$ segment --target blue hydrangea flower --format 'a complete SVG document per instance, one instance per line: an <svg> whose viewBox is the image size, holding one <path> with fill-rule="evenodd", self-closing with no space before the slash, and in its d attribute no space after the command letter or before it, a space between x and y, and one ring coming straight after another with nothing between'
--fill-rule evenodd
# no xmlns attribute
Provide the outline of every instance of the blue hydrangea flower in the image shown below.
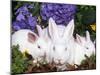
<svg viewBox="0 0 100 75"><path fill-rule="evenodd" d="M15 21L15 23L14 21L12 25L14 26L12 26L14 30L20 30L21 29L20 24L19 22Z"/></svg>
<svg viewBox="0 0 100 75"><path fill-rule="evenodd" d="M16 20L21 21L21 20L25 20L25 17L21 12L17 15Z"/></svg>
<svg viewBox="0 0 100 75"><path fill-rule="evenodd" d="M24 20L19 21L17 20L13 22L12 26L15 31L22 29L27 29L34 30L34 29L37 24L37 17L33 17L31 16L29 17Z"/></svg>
<svg viewBox="0 0 100 75"><path fill-rule="evenodd" d="M28 24L31 26L33 26L37 24L37 17L35 17L29 16L27 20L28 20Z"/></svg>
<svg viewBox="0 0 100 75"><path fill-rule="evenodd" d="M47 3L42 3L40 13L42 17L43 20L47 20L51 17L54 19L57 24L60 24L67 25L72 18L74 18L74 17L76 10L76 6L71 4L61 4Z"/></svg>
<svg viewBox="0 0 100 75"><path fill-rule="evenodd" d="M23 13L21 14L25 15L26 15L26 16L31 14L29 10L30 9L34 9L34 4L29 4L27 3L22 6L23 7L18 8L15 14Z"/></svg>
<svg viewBox="0 0 100 75"><path fill-rule="evenodd" d="M33 18L31 11L30 13L29 9L33 9L33 4L26 4L22 6L23 7L18 8L15 14L16 15L16 19L17 20L13 21L12 26L14 31L15 29L15 31L21 29L29 29L34 30L35 27L37 23L37 18L35 15Z"/></svg>
<svg viewBox="0 0 100 75"><path fill-rule="evenodd" d="M26 15L30 14L30 13L27 7L25 5L17 9L17 10L15 14L23 13L21 14Z"/></svg>

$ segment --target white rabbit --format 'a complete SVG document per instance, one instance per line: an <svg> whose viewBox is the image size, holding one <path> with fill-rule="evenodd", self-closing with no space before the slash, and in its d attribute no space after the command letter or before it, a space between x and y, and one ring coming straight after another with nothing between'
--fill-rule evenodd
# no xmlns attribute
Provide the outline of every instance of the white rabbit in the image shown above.
<svg viewBox="0 0 100 75"><path fill-rule="evenodd" d="M48 27L43 29L38 25L37 26L38 32L40 35L40 36L44 37L42 38L46 40L46 44L45 47L46 45L45 58L48 63L52 62L50 60L50 46L51 48L50 44L51 46L51 41L49 36L48 33ZM42 32L42 33L41 34L41 32Z"/></svg>
<svg viewBox="0 0 100 75"><path fill-rule="evenodd" d="M55 63L59 65L59 64L62 65L67 65L65 64L70 62L71 64L74 63L74 56L73 57L70 55L74 55L74 52L75 51L72 51L74 47L74 40L73 36L74 26L74 20L72 19L66 27L59 25L58 27L55 22L51 17L49 20L49 33L52 43L50 48L51 60L55 62ZM64 68L65 67L61 68L64 69Z"/></svg>
<svg viewBox="0 0 100 75"><path fill-rule="evenodd" d="M93 42L91 41L89 32L87 30L86 32L86 37L82 37L77 34L76 35L76 43L75 56L75 64L80 65L81 63L81 61L85 59L85 55L89 56L88 57L93 54L95 54L95 46Z"/></svg>
<svg viewBox="0 0 100 75"><path fill-rule="evenodd" d="M69 64L75 65L73 64L78 64L79 65L84 58L85 60L85 56L84 55L90 56L92 53L95 53L95 44L91 41L89 32L87 30L86 33L86 37L82 37L77 34L76 35L76 40L75 42L73 35L72 37L73 33L69 35L72 36L70 42L68 44L71 46L68 46L70 51L72 49L71 57L69 58L73 58L67 61ZM56 25L56 23L54 23L55 27L56 33L57 31L56 27L57 28L58 28L59 37L60 36L62 36L64 32L65 29L69 30L66 28L68 27L66 27L62 25ZM74 22L73 21L68 24L69 26L70 28L72 24L73 25L73 29L71 30L74 30ZM60 49L59 46L58 49ZM73 48L74 49L71 48L72 46ZM68 39L67 37L66 39Z"/></svg>
<svg viewBox="0 0 100 75"><path fill-rule="evenodd" d="M39 26L38 24L37 27L37 28L39 35L38 37L37 34L36 34L30 30L26 29L23 29L15 32L12 36L12 45L16 45L19 44L20 48L18 49L22 52L25 52L27 49L27 52L33 56L33 58L39 61L41 60L41 57L42 59L44 55L45 55L48 48L47 40L46 39L43 35L43 31L42 30Z"/></svg>

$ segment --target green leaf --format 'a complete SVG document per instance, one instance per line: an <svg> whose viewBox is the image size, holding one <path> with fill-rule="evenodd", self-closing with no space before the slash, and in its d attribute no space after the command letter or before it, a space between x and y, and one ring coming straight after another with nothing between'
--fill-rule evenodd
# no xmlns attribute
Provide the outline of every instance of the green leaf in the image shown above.
<svg viewBox="0 0 100 75"><path fill-rule="evenodd" d="M82 12L82 23L85 25L89 25L95 23L96 23L96 11L91 9L87 10Z"/></svg>
<svg viewBox="0 0 100 75"><path fill-rule="evenodd" d="M23 55L19 50L19 46L17 45L18 46L13 46L12 49L12 61L11 68L12 74L15 74L24 73L26 68L27 68L28 65L27 58L24 58Z"/></svg>

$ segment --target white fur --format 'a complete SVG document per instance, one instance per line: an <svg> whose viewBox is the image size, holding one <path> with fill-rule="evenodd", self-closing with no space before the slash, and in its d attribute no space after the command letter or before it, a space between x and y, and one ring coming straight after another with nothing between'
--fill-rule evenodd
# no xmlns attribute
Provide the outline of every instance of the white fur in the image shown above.
<svg viewBox="0 0 100 75"><path fill-rule="evenodd" d="M75 64L80 65L83 59L84 60L85 59L85 55L89 56L88 57L93 54L95 54L95 46L93 42L91 41L89 32L87 30L86 32L86 37L78 36L80 35L76 34L76 43L75 56Z"/></svg>
<svg viewBox="0 0 100 75"><path fill-rule="evenodd" d="M61 63L63 67L60 68L64 69L65 68L64 66L68 63L73 65L76 64L80 65L81 62L84 58L85 60L85 53L88 57L89 56L93 53L95 53L95 47L93 43L90 38L90 35L88 31L86 31L86 37L82 37L77 34L76 35L76 41L75 41L73 36L74 26L74 20L72 19L67 26L59 25L58 26L52 18L50 18L49 21L49 26L47 28L43 29L38 25L36 26L38 31L39 36L30 30L26 29L23 29L15 32L12 36L12 45L16 45L19 44L20 48L18 49L22 52L24 52L26 49L30 55L31 54L34 58L35 59L41 60L41 57L46 55L46 58L47 62L51 62L50 63L54 61L57 64ZM31 39L32 42L29 42L29 40L28 33L34 34L33 35L37 38L34 41ZM88 50L87 48L88 46ZM39 47L41 48L38 48Z"/></svg>
<svg viewBox="0 0 100 75"><path fill-rule="evenodd" d="M40 35L41 34L41 36L45 38L46 42L46 45L45 45L47 49L46 50L45 52L46 56L45 58L48 63L52 62L51 61L50 50L51 45L50 47L51 43L51 41L49 36L48 33L48 27L43 29L39 26L37 24L37 28ZM41 30L43 31L40 31ZM41 32L42 32L43 33L41 33Z"/></svg>
<svg viewBox="0 0 100 75"><path fill-rule="evenodd" d="M58 63L65 65L67 63L71 64L72 65L76 64L79 65L80 65L81 61L85 59L85 55L89 56L93 53L95 53L95 47L93 43L90 38L90 35L88 31L86 31L86 37L80 37L77 33L76 36L76 41L75 41L73 36L74 26L74 20L70 21L68 25L66 27L62 25L56 25L55 21L51 18L50 18L49 22L49 26L48 31L49 29L49 33L48 35L50 36L52 43L51 42L50 53L51 61L53 61L57 64L60 64ZM64 50L67 48L67 51ZM81 43L80 41L81 39ZM88 50L87 48L88 46ZM64 69L63 67L62 69Z"/></svg>
<svg viewBox="0 0 100 75"><path fill-rule="evenodd" d="M42 58L46 53L47 49L48 51L48 46L47 41L43 35L42 34L42 29L39 28L39 26L37 26L38 31L39 35L38 37L37 34L36 34L30 30L26 29L23 29L15 32L12 36L12 45L17 45L17 44L21 47L18 49L22 52L24 52L26 49L28 53L32 55L34 59L39 60L41 60L41 56ZM36 38L34 41L31 39L32 42L30 42L28 41L29 37L28 38L28 33L29 33L33 34Z"/></svg>
<svg viewBox="0 0 100 75"><path fill-rule="evenodd" d="M66 27L64 26L59 25L57 26L55 22L51 17L49 20L49 33L52 43L50 48L51 60L52 60L57 64L59 64L60 63L65 65L67 63L75 63L71 60L74 60L74 57L70 56L73 55L74 51L72 51L74 46L73 43L74 45L73 41L74 41L73 35L74 25L74 20L71 20L67 26Z"/></svg>

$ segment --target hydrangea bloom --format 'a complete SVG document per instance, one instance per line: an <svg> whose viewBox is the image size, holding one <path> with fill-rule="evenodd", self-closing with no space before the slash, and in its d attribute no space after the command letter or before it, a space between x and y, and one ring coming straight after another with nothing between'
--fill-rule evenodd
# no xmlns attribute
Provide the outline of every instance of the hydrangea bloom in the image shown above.
<svg viewBox="0 0 100 75"><path fill-rule="evenodd" d="M12 26L14 30L25 29L29 29L34 30L35 27L37 23L37 17L33 16L35 17L33 17L30 11L29 10L29 9L33 9L33 4L28 5L30 4L26 4L22 6L23 7L18 8L15 14L16 15L16 19L13 23L12 25L14 26Z"/></svg>
<svg viewBox="0 0 100 75"><path fill-rule="evenodd" d="M41 8L40 14L41 14L43 20L47 20L51 17L55 20L57 24L60 24L67 25L72 18L74 18L74 15L76 11L76 6L71 4L61 4L47 3L42 3Z"/></svg>
<svg viewBox="0 0 100 75"><path fill-rule="evenodd" d="M29 11L29 9L34 9L34 4L24 4L22 7L18 8L15 14L17 14L21 13L25 16L26 14L26 16L31 14Z"/></svg>
<svg viewBox="0 0 100 75"><path fill-rule="evenodd" d="M25 17L21 12L17 15L16 20L21 21L21 20L25 20Z"/></svg>
<svg viewBox="0 0 100 75"><path fill-rule="evenodd" d="M13 28L14 30L25 29L29 29L34 30L35 27L37 23L37 17L34 17L30 16L24 20L19 21L17 20L13 22Z"/></svg>

